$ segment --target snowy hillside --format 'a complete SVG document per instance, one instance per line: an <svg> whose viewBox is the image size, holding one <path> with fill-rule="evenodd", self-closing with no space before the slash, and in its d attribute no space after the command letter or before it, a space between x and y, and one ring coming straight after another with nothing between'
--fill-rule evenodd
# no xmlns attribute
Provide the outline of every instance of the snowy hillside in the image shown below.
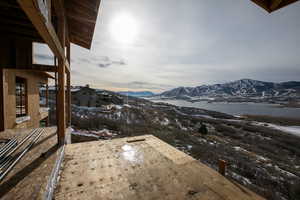
<svg viewBox="0 0 300 200"><path fill-rule="evenodd" d="M204 97L202 96L211 97L217 97L215 96L222 97L300 97L300 82L292 81L288 82L278 83L266 82L248 79L242 79L237 81L221 84L207 85L203 85L195 87L180 87L161 93L160 96L165 97Z"/></svg>

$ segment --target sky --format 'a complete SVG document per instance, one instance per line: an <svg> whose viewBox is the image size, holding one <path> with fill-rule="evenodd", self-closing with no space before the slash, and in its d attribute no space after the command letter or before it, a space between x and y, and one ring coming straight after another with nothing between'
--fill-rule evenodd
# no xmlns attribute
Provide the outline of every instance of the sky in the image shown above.
<svg viewBox="0 0 300 200"><path fill-rule="evenodd" d="M180 86L197 86L205 84L223 83L244 78L275 82L280 82L292 80L299 81L300 69L300 2L296 3L270 14L248 0L126 0L102 0L93 39L92 48L88 50L75 45L71 45L71 53L72 85L84 85L88 84L92 87L117 91L152 91L157 93ZM37 47L36 56L39 60L50 61L45 48Z"/></svg>

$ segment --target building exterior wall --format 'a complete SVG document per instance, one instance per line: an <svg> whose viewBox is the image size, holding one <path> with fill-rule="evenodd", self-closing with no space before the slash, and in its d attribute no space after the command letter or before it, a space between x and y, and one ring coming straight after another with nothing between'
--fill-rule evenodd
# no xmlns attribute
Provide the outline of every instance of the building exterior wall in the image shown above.
<svg viewBox="0 0 300 200"><path fill-rule="evenodd" d="M5 109L5 129L20 128L34 128L39 127L40 119L41 119L40 110L39 88L38 85L40 83L47 83L47 79L45 76L41 76L40 73L31 71L22 70L8 69L4 69L4 87ZM16 77L20 77L26 79L27 101L27 116L30 116L30 120L27 121L20 124L16 124L16 93L15 95L16 87Z"/></svg>

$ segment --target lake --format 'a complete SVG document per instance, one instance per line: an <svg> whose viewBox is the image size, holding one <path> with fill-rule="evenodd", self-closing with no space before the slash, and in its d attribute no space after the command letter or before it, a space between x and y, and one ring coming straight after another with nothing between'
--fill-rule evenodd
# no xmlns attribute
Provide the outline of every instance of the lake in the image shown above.
<svg viewBox="0 0 300 200"><path fill-rule="evenodd" d="M177 106L192 107L200 108L210 110L221 112L233 115L243 115L247 114L252 115L267 115L272 116L281 117L300 118L300 108L286 108L278 107L278 105L263 103L232 103L220 102L208 103L205 101L198 102L194 102L194 103L182 100L151 100L154 102L162 102L172 104Z"/></svg>

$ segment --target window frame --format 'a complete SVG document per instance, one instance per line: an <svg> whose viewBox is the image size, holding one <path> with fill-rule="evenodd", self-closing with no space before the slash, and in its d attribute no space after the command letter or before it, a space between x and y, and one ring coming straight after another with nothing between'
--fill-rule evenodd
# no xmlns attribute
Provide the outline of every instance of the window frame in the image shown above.
<svg viewBox="0 0 300 200"><path fill-rule="evenodd" d="M27 80L24 78L17 76L16 77L15 84L15 88L16 110L16 118L23 117L28 115L28 97L27 90L28 92L27 84ZM18 99L19 98L21 99Z"/></svg>

